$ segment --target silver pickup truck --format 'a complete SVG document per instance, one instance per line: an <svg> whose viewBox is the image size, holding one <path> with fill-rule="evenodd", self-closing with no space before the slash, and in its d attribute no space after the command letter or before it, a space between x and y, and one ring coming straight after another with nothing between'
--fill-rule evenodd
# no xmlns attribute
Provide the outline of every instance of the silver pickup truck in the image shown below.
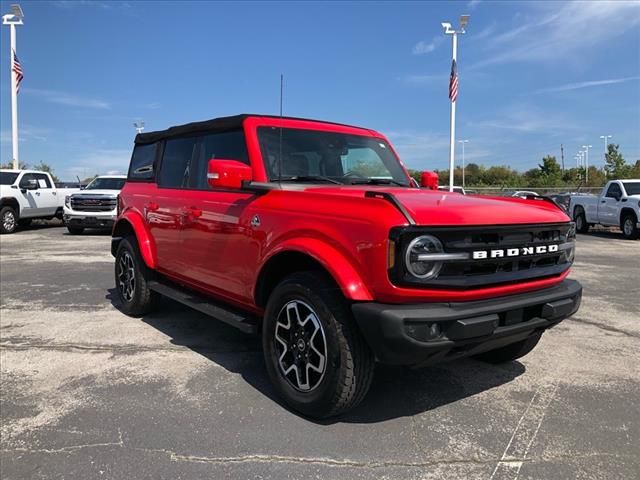
<svg viewBox="0 0 640 480"><path fill-rule="evenodd" d="M640 238L640 179L631 179L627 180L614 180L607 182L600 195L572 195L569 210L576 224L577 231L581 233L587 233L590 227L596 224L619 227L622 231L625 238L632 239Z"/></svg>

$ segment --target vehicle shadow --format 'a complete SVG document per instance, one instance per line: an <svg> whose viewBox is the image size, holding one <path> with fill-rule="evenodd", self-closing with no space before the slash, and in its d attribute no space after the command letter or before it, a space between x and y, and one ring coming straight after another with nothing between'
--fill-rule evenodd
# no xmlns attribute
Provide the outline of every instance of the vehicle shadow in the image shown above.
<svg viewBox="0 0 640 480"><path fill-rule="evenodd" d="M591 229L587 234L578 234L577 239L579 240L586 237L593 237L605 239L620 239L624 240L624 237L621 231L618 229L604 230L606 229L599 230L595 230Z"/></svg>
<svg viewBox="0 0 640 480"><path fill-rule="evenodd" d="M517 361L501 365L490 365L471 359L465 359L418 369L412 369L378 364L370 391L363 403L347 414L326 420L309 420L322 425L330 425L336 423L373 423L423 413L477 394L509 382L525 372L525 367ZM263 362L261 341L259 335L247 335L234 328L164 297L158 312L141 317L141 321L167 335L173 345L184 346L233 373L240 374L248 384L283 408L287 408L272 388ZM115 289L110 289L106 298L118 309L119 303Z"/></svg>

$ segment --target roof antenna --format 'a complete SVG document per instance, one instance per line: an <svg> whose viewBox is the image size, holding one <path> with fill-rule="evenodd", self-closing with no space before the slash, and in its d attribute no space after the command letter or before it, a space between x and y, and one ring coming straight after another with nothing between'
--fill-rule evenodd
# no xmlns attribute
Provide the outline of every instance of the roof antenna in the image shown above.
<svg viewBox="0 0 640 480"><path fill-rule="evenodd" d="M281 122L279 132L279 150L278 173L278 181L281 189L282 187L281 181L282 171L282 137L283 135L282 124ZM283 114L283 75L281 72L280 79L280 119L282 122Z"/></svg>

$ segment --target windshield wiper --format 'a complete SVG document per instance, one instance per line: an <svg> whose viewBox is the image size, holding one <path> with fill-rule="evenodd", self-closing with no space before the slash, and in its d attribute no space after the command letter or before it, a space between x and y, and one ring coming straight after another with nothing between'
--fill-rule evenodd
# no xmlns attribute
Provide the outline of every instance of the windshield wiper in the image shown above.
<svg viewBox="0 0 640 480"><path fill-rule="evenodd" d="M321 181L334 184L343 185L343 183L339 181L326 176L312 175L302 175L300 176L294 176L282 177L279 179L274 179L274 181L299 182L308 182Z"/></svg>
<svg viewBox="0 0 640 480"><path fill-rule="evenodd" d="M408 185L397 181L393 179L379 178L370 178L368 179L355 179L351 180L351 184L354 185L362 184L365 185L394 185L406 187Z"/></svg>

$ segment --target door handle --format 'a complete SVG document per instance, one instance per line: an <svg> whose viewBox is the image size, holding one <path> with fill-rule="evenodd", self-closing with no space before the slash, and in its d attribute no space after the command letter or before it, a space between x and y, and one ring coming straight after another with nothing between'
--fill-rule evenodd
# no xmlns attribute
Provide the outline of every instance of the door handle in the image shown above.
<svg viewBox="0 0 640 480"><path fill-rule="evenodd" d="M145 204L145 209L148 211L155 211L159 209L159 205L157 203L153 202L148 202L150 203Z"/></svg>
<svg viewBox="0 0 640 480"><path fill-rule="evenodd" d="M606 203L606 200L602 200L601 203Z"/></svg>
<svg viewBox="0 0 640 480"><path fill-rule="evenodd" d="M36 192L34 193L38 196L40 196L40 192Z"/></svg>
<svg viewBox="0 0 640 480"><path fill-rule="evenodd" d="M53 195L57 195L57 192L55 191L52 192Z"/></svg>

